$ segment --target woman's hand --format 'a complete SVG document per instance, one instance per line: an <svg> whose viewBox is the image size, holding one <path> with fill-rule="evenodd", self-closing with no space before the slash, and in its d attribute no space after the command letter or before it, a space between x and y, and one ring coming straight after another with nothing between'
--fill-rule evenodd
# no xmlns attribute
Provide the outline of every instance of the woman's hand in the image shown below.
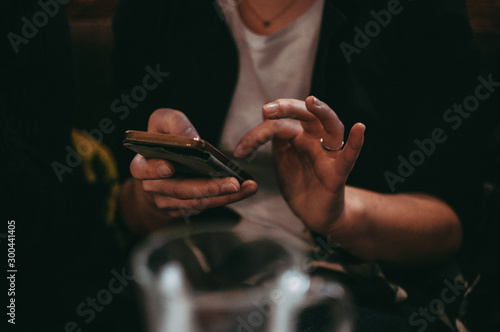
<svg viewBox="0 0 500 332"><path fill-rule="evenodd" d="M345 183L357 159L363 144L365 126L360 123L355 124L350 131L349 137L343 149L338 151L328 151L321 146L321 137L324 145L333 149L341 147L344 137L344 126L335 113L329 106L314 97L308 97L305 102L292 99L280 99L274 102L266 104L263 108L264 122L252 130L244 136L235 150L234 155L239 158L244 158L249 156L261 145L268 141L272 140L277 174L279 178L284 197L295 214L312 230L325 234L331 233L334 229L337 221L345 217Z"/></svg>
<svg viewBox="0 0 500 332"><path fill-rule="evenodd" d="M264 122L249 132L241 141L234 152L236 157L248 157L261 145L272 139L276 167L283 194L291 208L311 230L331 236L333 241L358 258L416 266L446 259L456 252L461 242L461 224L455 212L444 202L432 196L420 193L384 194L344 185L360 153L363 144L365 125L358 123L351 128L348 139L343 149L338 151L328 151L321 146L320 138L324 139L323 144L335 150L340 147L344 136L344 128L337 116L327 105L309 96L305 102L289 99L281 99L263 106Z"/></svg>
<svg viewBox="0 0 500 332"><path fill-rule="evenodd" d="M132 194L135 200L132 204L141 204L140 209L125 209L132 213L139 211L143 213L135 218L129 218L129 227L139 233L151 231L164 225L170 221L181 218L185 218L199 213L207 209L225 205L241 200L254 194L257 190L257 184L253 181L246 181L241 186L235 178L187 178L175 177L175 167L169 161L158 159L146 159L141 155L137 154L131 163L130 168L133 177L132 182L124 185L125 190ZM149 132L165 133L190 137L200 137L187 117L181 112L170 109L159 109L154 112L149 119L148 128Z"/></svg>

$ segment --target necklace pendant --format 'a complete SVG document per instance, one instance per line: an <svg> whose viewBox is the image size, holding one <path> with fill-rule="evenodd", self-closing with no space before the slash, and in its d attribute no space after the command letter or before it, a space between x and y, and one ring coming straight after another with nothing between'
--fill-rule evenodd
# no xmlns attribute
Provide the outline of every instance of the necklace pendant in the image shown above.
<svg viewBox="0 0 500 332"><path fill-rule="evenodd" d="M268 27L271 23L270 21L263 21L263 25L264 27Z"/></svg>

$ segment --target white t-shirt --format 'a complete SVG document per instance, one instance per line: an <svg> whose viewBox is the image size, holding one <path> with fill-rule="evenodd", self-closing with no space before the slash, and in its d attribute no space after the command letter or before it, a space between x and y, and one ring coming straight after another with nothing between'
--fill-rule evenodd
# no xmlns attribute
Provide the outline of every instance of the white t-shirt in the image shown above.
<svg viewBox="0 0 500 332"><path fill-rule="evenodd" d="M262 122L262 105L279 98L293 98L303 100L309 95L314 62L318 43L324 0L319 0L306 12L290 24L271 35L259 35L248 29L240 17L237 8L237 1L227 0L219 0L219 4L223 12L239 50L239 74L237 84L228 115L226 119L220 144L222 150L231 153L244 135ZM243 216L238 227L242 229L260 227L267 233L274 232L281 234L285 231L292 235L289 240L300 246L308 246L311 242L310 234L299 218L295 216L281 195L273 164L271 144L267 142L251 161L238 162L242 167L254 177L259 186L259 191L252 197L228 206Z"/></svg>

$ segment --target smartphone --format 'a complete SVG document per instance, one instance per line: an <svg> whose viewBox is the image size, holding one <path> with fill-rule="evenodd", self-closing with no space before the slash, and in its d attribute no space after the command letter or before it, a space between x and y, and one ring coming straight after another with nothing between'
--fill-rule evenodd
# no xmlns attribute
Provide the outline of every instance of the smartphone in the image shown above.
<svg viewBox="0 0 500 332"><path fill-rule="evenodd" d="M123 145L146 158L164 159L169 161L174 165L176 174L188 177L208 177L213 178L230 177L234 177L241 183L252 178L249 174L239 167L236 162L230 159L208 142L199 138L191 138L180 136L167 134L128 130L125 134Z"/></svg>

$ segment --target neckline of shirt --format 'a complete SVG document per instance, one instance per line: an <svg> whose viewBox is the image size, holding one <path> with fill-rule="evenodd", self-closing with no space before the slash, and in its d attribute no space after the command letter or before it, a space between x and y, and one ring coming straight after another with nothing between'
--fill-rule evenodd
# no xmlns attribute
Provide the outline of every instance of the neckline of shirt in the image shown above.
<svg viewBox="0 0 500 332"><path fill-rule="evenodd" d="M259 34L249 29L242 19L236 7L234 7L234 11L236 22L241 28L244 37L248 42L250 48L257 51L260 50L272 48L288 42L298 37L298 35L307 34L310 30L314 30L314 27L321 22L324 3L325 0L317 0L310 8L295 20L289 24L272 34L268 35Z"/></svg>

